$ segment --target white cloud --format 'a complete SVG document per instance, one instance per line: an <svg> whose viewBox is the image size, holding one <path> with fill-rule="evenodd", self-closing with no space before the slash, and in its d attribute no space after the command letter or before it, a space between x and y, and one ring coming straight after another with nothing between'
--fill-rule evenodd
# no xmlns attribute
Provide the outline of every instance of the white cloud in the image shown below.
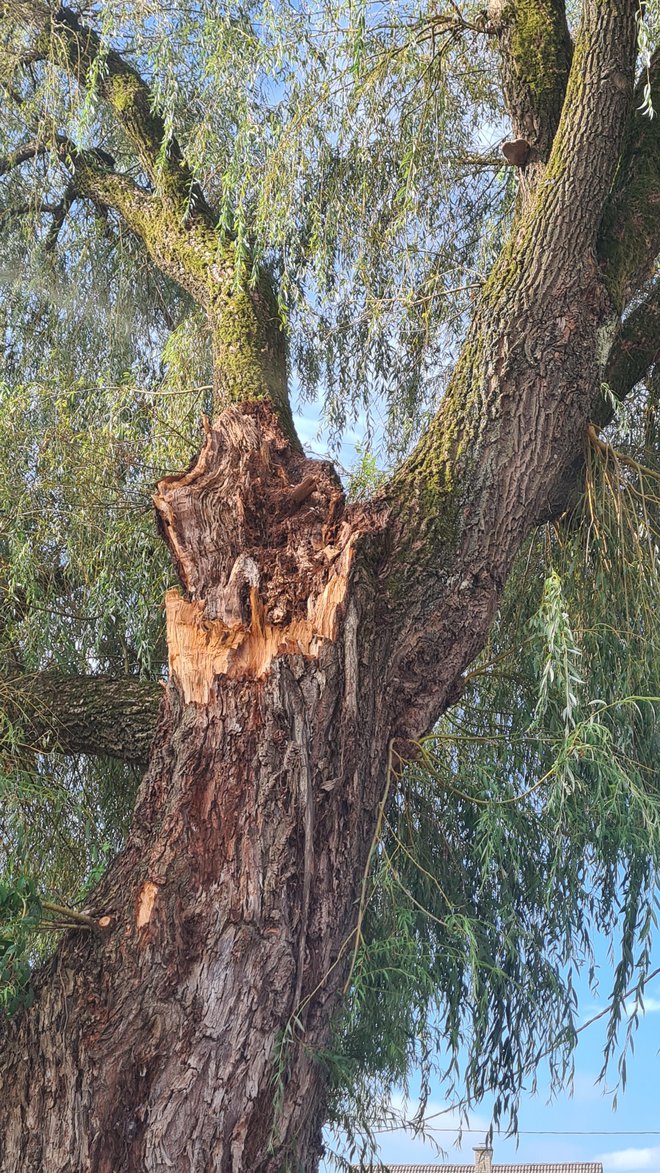
<svg viewBox="0 0 660 1173"><path fill-rule="evenodd" d="M582 1009L580 1017L580 1022L584 1024L596 1015L600 1013L605 1007L602 1003L596 1002L588 1002Z"/></svg>
<svg viewBox="0 0 660 1173"><path fill-rule="evenodd" d="M660 998L649 996L645 996L643 999L643 1013L646 1014L660 1012ZM629 1016L633 1013L635 1006L634 1002L628 1003L626 1009Z"/></svg>
<svg viewBox="0 0 660 1173"><path fill-rule="evenodd" d="M461 1123L458 1113L439 1101L428 1101L424 1118L428 1123L421 1134L416 1135L411 1131L395 1126L401 1120L411 1120L415 1115L417 1105L414 1100L407 1100L399 1094L391 1099L391 1115L388 1120L373 1125L378 1145L379 1158L385 1163L435 1163L439 1161L473 1164L472 1146L482 1143L490 1122L477 1114L470 1114L466 1127L463 1120L462 1139L458 1148L458 1140ZM341 1151L343 1147L340 1139L339 1144L331 1142L331 1147Z"/></svg>
<svg viewBox="0 0 660 1173"><path fill-rule="evenodd" d="M636 1170L648 1170L658 1173L660 1169L660 1146L641 1148L629 1148L599 1155L596 1160L602 1161L605 1170L629 1171Z"/></svg>
<svg viewBox="0 0 660 1173"><path fill-rule="evenodd" d="M660 1012L660 997L649 994L643 996L643 1015ZM594 1016L606 1009L606 1005L601 1004L596 1002L592 1002L585 1006L581 1015L581 1021L583 1024ZM625 1006L625 1012L630 1017L634 1011L635 1005L634 999L630 999Z"/></svg>

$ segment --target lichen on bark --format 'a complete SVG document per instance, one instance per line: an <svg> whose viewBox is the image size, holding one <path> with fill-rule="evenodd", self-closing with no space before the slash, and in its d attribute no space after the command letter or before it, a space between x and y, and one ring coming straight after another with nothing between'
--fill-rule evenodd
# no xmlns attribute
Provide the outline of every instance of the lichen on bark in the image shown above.
<svg viewBox="0 0 660 1173"><path fill-rule="evenodd" d="M491 0L490 13L499 36L502 79L505 99L515 135L521 136L530 143L532 154L525 173L525 187L529 189L537 177L538 163L547 160L559 119L572 59L572 46L563 2L555 0Z"/></svg>

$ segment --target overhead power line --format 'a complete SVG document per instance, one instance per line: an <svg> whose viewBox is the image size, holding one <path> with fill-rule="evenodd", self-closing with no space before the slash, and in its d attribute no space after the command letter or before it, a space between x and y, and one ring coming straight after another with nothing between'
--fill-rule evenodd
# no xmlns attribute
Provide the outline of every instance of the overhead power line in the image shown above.
<svg viewBox="0 0 660 1173"><path fill-rule="evenodd" d="M546 1136L614 1136L618 1137L625 1136L660 1136L660 1130L608 1130L602 1129L598 1130L556 1130L516 1130L515 1136L527 1135ZM432 1132L478 1134L482 1135L484 1131L483 1127L479 1129L462 1127L458 1126L452 1127L435 1127L425 1128L425 1131Z"/></svg>
<svg viewBox="0 0 660 1173"><path fill-rule="evenodd" d="M528 1063L520 1069L519 1074L523 1075L534 1069L539 1062L550 1054L562 1041L561 1035L538 1054L532 1062ZM613 999L606 1006L576 1029L574 1035L578 1036L606 1015L612 1009ZM461 1109L469 1106L466 1100L461 1100L455 1104L434 1113L424 1119L423 1123L426 1131L428 1122ZM644 989L656 977L660 974L659 966L644 978ZM636 993L637 987L631 986L621 997L622 1002ZM457 1129L442 1129L438 1128L434 1131L457 1131ZM641 1135L660 1135L652 1132ZM516 1135L521 1134L521 1130L516 1130ZM385 1129L379 1131L391 1131L391 1129ZM613 1135L625 1135L624 1133Z"/></svg>

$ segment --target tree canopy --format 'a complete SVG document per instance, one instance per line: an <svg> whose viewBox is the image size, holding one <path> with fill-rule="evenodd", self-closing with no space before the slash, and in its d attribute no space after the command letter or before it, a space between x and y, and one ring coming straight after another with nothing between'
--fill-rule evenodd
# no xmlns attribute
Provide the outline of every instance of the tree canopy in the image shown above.
<svg viewBox="0 0 660 1173"><path fill-rule="evenodd" d="M555 2L455 3L164 3L120 0L58 8L40 0L2 5L0 61L4 116L0 134L1 319L4 338L0 392L0 788L0 997L8 1014L30 1000L30 969L86 905L86 894L126 835L167 669L162 597L176 575L152 518L156 481L190 462L203 440L202 417L268 390L288 430L287 376L301 405L319 400L335 457L345 431L359 419L366 429L364 457L349 483L355 499L385 492L414 466L475 318L537 193L566 101L579 101L571 61L581 51L582 5ZM660 8L639 0L635 81L621 154L598 235L598 258L616 314L603 344L606 372L571 483L518 553L488 639L432 734L391 745L387 784L361 890L346 1000L323 1061L332 1080L331 1119L359 1142L396 1087L436 1071L465 1105L495 1092L495 1118L514 1125L522 1082L544 1056L556 1087L565 1083L576 1035L575 972L591 966L594 933L611 935L616 966L606 1060L619 1054L625 1079L624 1001L649 973L660 854L658 683L660 247ZM300 1026L293 1014L281 1037L282 1071ZM513 166L502 142L533 151L530 165Z"/></svg>

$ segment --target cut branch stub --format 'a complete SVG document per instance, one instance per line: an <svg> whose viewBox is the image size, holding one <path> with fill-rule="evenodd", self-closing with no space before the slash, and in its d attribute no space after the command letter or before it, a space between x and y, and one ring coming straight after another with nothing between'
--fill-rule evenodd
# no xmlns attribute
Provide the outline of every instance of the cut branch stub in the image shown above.
<svg viewBox="0 0 660 1173"><path fill-rule="evenodd" d="M163 478L153 499L163 534L172 554L186 595L172 589L166 599L170 667L187 701L206 702L214 678L219 675L262 677L277 654L317 655L322 640L336 638L339 611L347 590L356 534L344 514L344 494L332 464L308 459L287 442L272 408L265 400L228 408L214 425L206 424L206 441L198 458L185 474Z"/></svg>
<svg viewBox="0 0 660 1173"><path fill-rule="evenodd" d="M528 161L531 149L529 143L526 139L520 138L513 141L508 141L502 144L502 151L507 161L512 165L520 167L525 166Z"/></svg>

